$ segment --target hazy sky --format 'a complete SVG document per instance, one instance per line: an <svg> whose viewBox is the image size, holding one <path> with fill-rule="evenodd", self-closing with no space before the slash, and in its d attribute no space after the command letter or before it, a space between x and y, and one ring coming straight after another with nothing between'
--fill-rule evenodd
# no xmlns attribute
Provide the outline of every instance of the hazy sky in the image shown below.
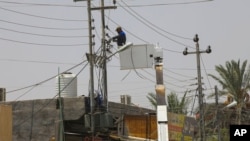
<svg viewBox="0 0 250 141"><path fill-rule="evenodd" d="M200 39L200 49L205 50L209 44L212 49L212 54L201 54L201 66L203 87L205 96L213 92L215 84L220 88L222 87L206 74L212 74L217 75L215 69L215 65L224 65L226 61L237 60L249 60L249 48L250 18L249 0L174 0L117 0L117 9L105 10L105 24L110 28L106 31L111 37L116 34L114 30L118 25L122 26L127 34L127 40L136 44L157 44L164 49L164 79L167 92L165 93L176 92L181 98L186 90L192 91L187 95L192 98L196 93L197 74L196 57L194 54L185 56L182 53L187 46L189 51L195 51L195 44L192 40L195 34L198 34ZM75 2L68 0L4 0L0 2L0 13L1 17L0 22L0 62L1 66L0 81L0 86L7 89L7 101L18 100L49 98L53 98L56 94L56 79L54 78L58 73L66 70L87 59L85 53L89 52L88 41L88 30L86 2ZM120 70L119 57L117 54L108 64L108 97L109 101L120 102L120 95L129 94L132 98L132 102L137 105L151 108L146 96L150 92L155 93L155 72L154 68L134 70ZM83 95L88 95L89 71L89 67L84 67L85 63L69 71L78 75L78 96ZM101 15L100 11L92 11L95 30L93 30L95 43L94 50L97 52L100 47L101 35ZM100 6L100 0L92 0L92 6ZM105 5L109 6L113 5L113 0L105 0ZM95 76L98 80L99 71L95 68ZM98 89L97 79L95 82L95 89ZM36 87L28 87L33 85ZM52 80L44 82L49 79Z"/></svg>

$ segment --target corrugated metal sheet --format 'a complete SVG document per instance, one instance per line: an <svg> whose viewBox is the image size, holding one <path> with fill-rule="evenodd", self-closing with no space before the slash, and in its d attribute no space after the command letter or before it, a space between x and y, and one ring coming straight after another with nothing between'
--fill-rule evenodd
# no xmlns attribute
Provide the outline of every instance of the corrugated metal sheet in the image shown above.
<svg viewBox="0 0 250 141"><path fill-rule="evenodd" d="M156 140L157 138L157 122L156 115L152 115L148 114L150 115L125 115L124 118L124 128L122 136L124 137L131 138L149 139ZM168 122L169 136L169 140L174 141L188 141L193 139L194 132L197 125L197 124L194 118L185 116L186 115L171 113L168 112Z"/></svg>
<svg viewBox="0 0 250 141"><path fill-rule="evenodd" d="M124 135L129 137L130 136L141 138L154 139L158 138L157 137L157 130L156 117L155 115L143 116L145 115L140 116L136 115L126 115L124 118L125 126L124 124L125 131Z"/></svg>

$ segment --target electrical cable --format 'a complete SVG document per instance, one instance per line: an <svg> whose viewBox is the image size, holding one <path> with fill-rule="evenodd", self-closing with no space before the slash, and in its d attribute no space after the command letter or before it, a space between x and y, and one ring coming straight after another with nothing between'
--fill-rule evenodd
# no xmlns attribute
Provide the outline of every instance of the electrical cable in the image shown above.
<svg viewBox="0 0 250 141"><path fill-rule="evenodd" d="M166 68L162 68L165 70L177 75L182 76L184 77L193 79L195 77L191 76L183 75L184 74L177 73Z"/></svg>
<svg viewBox="0 0 250 141"><path fill-rule="evenodd" d="M175 86L179 88L183 88L183 86L179 86L175 84L168 82L167 82L164 80L165 83ZM143 68L143 71L150 75L154 77L154 76L155 75L151 74L145 70Z"/></svg>
<svg viewBox="0 0 250 141"><path fill-rule="evenodd" d="M121 79L122 81L126 79L127 77L131 72L131 70L129 70L127 74Z"/></svg>
<svg viewBox="0 0 250 141"><path fill-rule="evenodd" d="M200 0L200 1L186 2L172 3L168 3L164 4L164 3L155 4L141 5L127 5L127 7L152 7L159 6L174 5L182 5L186 4L184 5L189 4L193 4L197 3L210 2L214 0Z"/></svg>
<svg viewBox="0 0 250 141"><path fill-rule="evenodd" d="M167 75L166 73L162 74L168 78L172 78L172 79L177 81L180 82L186 82L192 80L197 80L195 78L191 79L181 80L174 77L170 75Z"/></svg>
<svg viewBox="0 0 250 141"><path fill-rule="evenodd" d="M44 83L53 79L59 75L54 75L56 76L53 76L45 80L44 80L32 85L26 86L22 88L17 89L9 91L6 92L6 94L12 93L18 91L26 89L32 87L40 85ZM61 73L69 72L68 71L73 69L81 65L85 62L87 62L85 61L87 60L83 61L72 67Z"/></svg>
<svg viewBox="0 0 250 141"><path fill-rule="evenodd" d="M19 14L33 17L45 19L52 20L62 21L67 22L79 22L88 21L86 20L81 20L67 19L54 18L46 17L35 15L30 14L16 11L15 10L11 10L6 8L0 7L0 9L11 12Z"/></svg>
<svg viewBox="0 0 250 141"><path fill-rule="evenodd" d="M162 28L161 28L158 26L154 24L142 16L140 15L136 12L123 1L121 2L126 5L130 10L131 11L137 15L139 17L145 21L150 25L153 27L155 27L155 28L168 34L179 38L189 40L193 40L193 39L181 36L167 31Z"/></svg>
<svg viewBox="0 0 250 141"><path fill-rule="evenodd" d="M120 90L115 90L109 92L114 93L115 93L127 91L132 91L144 89L149 87L150 86L145 86L143 87L139 87L131 89L127 89L127 88Z"/></svg>
<svg viewBox="0 0 250 141"><path fill-rule="evenodd" d="M208 83L209 83L210 89L212 88L209 77L208 76L207 70L206 70L203 59L202 60L202 56L200 57L201 59L201 61L206 75ZM212 92L213 92L213 91L212 90Z"/></svg>
<svg viewBox="0 0 250 141"><path fill-rule="evenodd" d="M164 74L164 76L171 77L173 79L177 80L179 82L185 82L193 80L196 80L196 78L194 78L194 77L181 74L177 73L165 68L162 68L166 71L168 71L175 74L179 76L184 76L182 77L191 78L186 80L182 80L172 77L174 76L171 76ZM120 67L118 66L112 66L115 67ZM153 76L153 74L149 74L152 76ZM117 57L116 59L118 59ZM127 78L127 75L126 76Z"/></svg>
<svg viewBox="0 0 250 141"><path fill-rule="evenodd" d="M58 62L55 62L41 61L25 60L15 59L8 59L0 58L0 61L4 61L17 62L23 62L32 63L36 63L51 64L56 64L71 65L77 65L73 63Z"/></svg>
<svg viewBox="0 0 250 141"><path fill-rule="evenodd" d="M187 2L171 3L162 3L156 4L140 5L128 5L128 7L151 7L160 6L175 5L193 4L197 3L210 2L214 0L201 0L199 1ZM26 3L22 2L23 3L17 2L13 2L3 1L1 0L0 2L2 3L17 4L21 5L36 6L45 6L60 7L78 7L82 8L83 7L87 7L85 6L69 5L55 4L51 4L35 3L30 3L24 2Z"/></svg>
<svg viewBox="0 0 250 141"><path fill-rule="evenodd" d="M55 99L57 95L56 95L46 103L39 109L35 112L34 111L33 116L40 112L40 111L46 107ZM14 125L14 128L17 128L23 124L28 120L31 118L29 117L28 117L21 122L16 125Z"/></svg>
<svg viewBox="0 0 250 141"><path fill-rule="evenodd" d="M31 89L27 91L23 94L16 98L14 101L16 101L20 98L28 93L36 87L39 85L33 85L35 86L31 87Z"/></svg>
<svg viewBox="0 0 250 141"><path fill-rule="evenodd" d="M76 38L89 37L87 36L64 36L66 35L62 36L56 35L50 35L40 34L25 32L19 31L5 28L1 28L0 26L0 30L4 30L18 33L25 34L33 35L37 36L50 37L66 38Z"/></svg>
<svg viewBox="0 0 250 141"><path fill-rule="evenodd" d="M55 4L49 4L35 3L25 3L27 2L23 3L25 2L19 3L21 2L15 2L3 1L1 0L0 3L16 4L22 5L35 6L44 6L49 7L47 6L58 7L75 7L80 8L85 7L87 6L81 6L73 5L69 5Z"/></svg>
<svg viewBox="0 0 250 141"><path fill-rule="evenodd" d="M22 26L36 28L44 29L57 30L85 30L89 28L65 28L51 27L46 27L38 26L30 25L19 23L9 21L0 19L1 22L5 22L5 23L17 25Z"/></svg>
<svg viewBox="0 0 250 141"><path fill-rule="evenodd" d="M137 71L137 68L135 68L134 60L133 55L133 49L132 47L130 53L130 57L133 67L133 72L134 70L137 75L138 76L143 79L146 79L154 83L156 83L154 81L149 79L141 74Z"/></svg>
<svg viewBox="0 0 250 141"><path fill-rule="evenodd" d="M152 80L151 80L145 76L144 76L137 71L136 70L137 73L136 74L140 76L141 76L141 78L146 79L154 83L156 83ZM169 82L165 81L164 80L165 83L175 86L179 88L183 88L184 86L179 86ZM154 77L154 75L150 74L150 73L143 69L140 69L147 73ZM132 63L134 66L132 55L131 56ZM189 80L193 80L195 79L191 79ZM126 76L127 78L128 73ZM189 86L191 85L186 85ZM132 53L132 52L131 51L131 53ZM135 70L135 69L134 68L134 70ZM143 76L144 77L142 77L142 76ZM185 86L185 87L186 87L187 86Z"/></svg>
<svg viewBox="0 0 250 141"><path fill-rule="evenodd" d="M191 46L190 46L175 40L159 32L154 28L140 19L135 15L131 12L120 5L121 7L135 18L139 21L145 25L153 31L162 36L170 40L171 41L172 41L180 45L191 48L196 48Z"/></svg>
<svg viewBox="0 0 250 141"><path fill-rule="evenodd" d="M131 34L132 36L140 40L141 41L146 42L144 43L149 43L149 42L145 40L138 36L137 36L132 32L130 32L123 27L123 29L125 29L127 33ZM106 19L107 17L110 21L118 26L119 26L119 24L110 18L106 16Z"/></svg>
<svg viewBox="0 0 250 141"><path fill-rule="evenodd" d="M87 44L49 44L37 43L27 42L15 40L3 38L0 38L0 40L5 40L6 41L18 43L31 45L44 46L56 46L54 47L63 46L71 47L74 46L80 46L89 45Z"/></svg>
<svg viewBox="0 0 250 141"><path fill-rule="evenodd" d="M198 89L196 89L196 92L193 103L191 110L191 115L193 115L193 112L195 101L197 95Z"/></svg>
<svg viewBox="0 0 250 141"><path fill-rule="evenodd" d="M131 8L129 8L131 12L132 10L135 14L137 12L134 12ZM144 20L146 19L144 18L139 15L139 18L140 17ZM127 4L122 1L126 6ZM125 9L125 10L131 14L130 12ZM146 20L149 24L151 22L149 22ZM133 14L132 15L135 17ZM138 14L136 14L137 15L138 17ZM144 22L143 23L146 25ZM142 22L142 21L141 20L141 22ZM151 23L151 25L152 25L152 24ZM148 25L148 27L149 27L149 26ZM154 27L155 27L155 26L154 25ZM151 27L151 29L152 29L152 28ZM171 35L172 35L172 34L171 33ZM192 48L193 48L193 47L192 46ZM203 65L204 65L204 64L203 63ZM210 87L211 87L211 86L210 85Z"/></svg>
<svg viewBox="0 0 250 141"><path fill-rule="evenodd" d="M35 86L31 87L31 89L30 89L15 99L13 104L12 104L14 108L20 101L17 101L17 100L28 93L36 87L38 85L33 85Z"/></svg>
<svg viewBox="0 0 250 141"><path fill-rule="evenodd" d="M55 96L42 106L41 107L41 108L37 110L37 111L33 113L33 117L34 116L37 114L46 107L57 97L59 93L65 89L72 83L74 79L76 79L77 76L83 71L88 64L87 62L84 67L76 74L76 77L74 77L68 84L67 82L67 86L66 84L62 89L63 90L59 90L59 91ZM23 124L32 117L27 117L27 118L23 120L23 121L15 125L14 124L14 128L17 128ZM69 71L67 70L68 71L63 71L65 72Z"/></svg>
<svg viewBox="0 0 250 141"><path fill-rule="evenodd" d="M177 53L181 53L182 54L184 52L172 50L163 48L164 51L172 52Z"/></svg>

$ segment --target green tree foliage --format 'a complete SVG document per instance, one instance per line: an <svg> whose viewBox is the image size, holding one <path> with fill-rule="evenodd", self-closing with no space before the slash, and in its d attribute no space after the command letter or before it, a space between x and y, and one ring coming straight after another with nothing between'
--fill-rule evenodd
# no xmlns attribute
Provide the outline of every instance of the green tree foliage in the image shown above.
<svg viewBox="0 0 250 141"><path fill-rule="evenodd" d="M153 106L156 111L157 106L156 95L157 94L152 93L148 93L147 98L152 106Z"/></svg>
<svg viewBox="0 0 250 141"><path fill-rule="evenodd" d="M187 108L189 107L187 107L190 101L190 100L186 98L186 96L187 92L186 91L184 95L181 99L180 101L179 98L178 98L176 93L171 92L167 97L168 105L168 111L171 112L179 114L187 114Z"/></svg>
<svg viewBox="0 0 250 141"><path fill-rule="evenodd" d="M171 112L179 114L187 114L187 107L190 101L191 100L186 97L187 92L186 91L184 95L181 99L179 98L178 98L177 94L173 92L171 92L171 93L167 95L168 111L169 112ZM147 98L151 104L154 108L155 110L157 107L156 94L152 93L148 93Z"/></svg>
<svg viewBox="0 0 250 141"><path fill-rule="evenodd" d="M224 67L221 65L215 66L216 71L218 72L219 76L217 76L210 74L210 76L222 85L223 91L220 91L220 95L230 95L237 103L237 108L236 119L238 124L241 124L241 118L242 108L244 105L245 101L244 100L248 95L247 91L248 92L250 88L250 72L249 68L247 71L247 60L246 60L241 64L239 59L237 62L233 60L231 61L227 61Z"/></svg>

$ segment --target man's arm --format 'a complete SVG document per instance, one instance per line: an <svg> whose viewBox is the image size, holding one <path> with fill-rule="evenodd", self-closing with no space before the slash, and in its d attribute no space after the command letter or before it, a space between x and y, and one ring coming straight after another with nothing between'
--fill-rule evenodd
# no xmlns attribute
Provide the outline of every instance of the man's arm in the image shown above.
<svg viewBox="0 0 250 141"><path fill-rule="evenodd" d="M119 36L119 35L112 37L112 41L115 42L116 42Z"/></svg>

